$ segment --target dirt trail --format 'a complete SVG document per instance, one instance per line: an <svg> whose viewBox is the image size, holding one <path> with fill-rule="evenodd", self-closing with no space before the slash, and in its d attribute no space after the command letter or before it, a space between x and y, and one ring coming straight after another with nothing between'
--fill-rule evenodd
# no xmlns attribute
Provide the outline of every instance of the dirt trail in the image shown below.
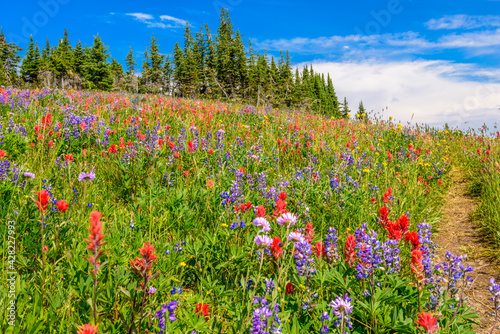
<svg viewBox="0 0 500 334"><path fill-rule="evenodd" d="M468 254L467 263L472 266L474 270L471 275L474 280L472 287L467 290L466 294L469 298L467 303L482 318L478 319L479 324L476 328L476 333L482 334L491 332L494 320L490 313L493 312L493 303L488 299L492 296L488 290L490 277L495 277L498 281L500 278L499 272L488 259L481 255L484 249L484 241L480 238L481 233L471 219L471 215L476 207L476 200L468 194L466 187L466 180L458 169L451 172L452 184L446 197L446 201L443 207L443 211L444 215L439 227L439 231L436 236L434 241L440 246L439 253L439 259L444 259L445 250L449 250L455 255ZM494 332L500 334L500 329Z"/></svg>

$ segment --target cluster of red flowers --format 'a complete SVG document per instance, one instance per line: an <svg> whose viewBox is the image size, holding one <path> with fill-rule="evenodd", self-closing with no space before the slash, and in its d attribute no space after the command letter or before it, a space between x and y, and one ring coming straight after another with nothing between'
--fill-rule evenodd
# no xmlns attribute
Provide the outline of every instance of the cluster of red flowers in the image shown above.
<svg viewBox="0 0 500 334"><path fill-rule="evenodd" d="M241 206L236 206L235 209L236 212L241 211L242 213L247 211L248 210L252 207L252 203L250 202L248 202L244 204L239 205Z"/></svg>
<svg viewBox="0 0 500 334"><path fill-rule="evenodd" d="M390 201L393 197L393 193L392 188L388 188L387 192L384 193L383 198L384 203L386 203L386 204L390 202Z"/></svg>
<svg viewBox="0 0 500 334"><path fill-rule="evenodd" d="M68 203L64 200L61 200L57 202L57 207L59 212L61 213L65 213L69 207Z"/></svg>
<svg viewBox="0 0 500 334"><path fill-rule="evenodd" d="M346 241L344 253L346 258L345 261L349 266L350 267L354 266L353 265L356 260L356 246L357 244L355 236L351 234L348 234Z"/></svg>
<svg viewBox="0 0 500 334"><path fill-rule="evenodd" d="M281 239L277 236L273 237L272 243L270 248L274 256L279 259L283 251L283 250L281 247L282 243Z"/></svg>
<svg viewBox="0 0 500 334"><path fill-rule="evenodd" d="M83 240L89 244L86 247L93 253L89 257L88 261L93 265L94 265L93 274L96 275L100 265L99 257L103 254L102 250L98 248L106 243L106 241L103 241L104 236L102 232L102 223L100 219L102 215L99 211L93 211L90 215L90 224L92 226L88 228L90 234L87 239Z"/></svg>
<svg viewBox="0 0 500 334"><path fill-rule="evenodd" d="M151 269L153 261L157 259L155 247L148 242L144 243L143 247L139 249L142 258L137 257L133 260L130 261L133 270L139 274L143 276Z"/></svg>
<svg viewBox="0 0 500 334"><path fill-rule="evenodd" d="M404 239L412 244L412 249L414 250L420 247L419 237L417 232L409 232L409 217L403 214L399 217L397 221L391 221L389 218L390 210L385 206L379 209L380 216L378 219L380 223L388 232L388 236L390 239L399 240Z"/></svg>
<svg viewBox="0 0 500 334"><path fill-rule="evenodd" d="M286 193L282 192L279 195L279 197L276 203L276 209L273 210L272 220L273 219L275 219L282 215L282 214L287 213L290 211L286 209L286 204L285 200L287 197Z"/></svg>
<svg viewBox="0 0 500 334"><path fill-rule="evenodd" d="M196 306L195 310L195 314L201 313L200 314L206 317L209 317L210 315L209 310L210 312L211 307L207 304L203 303L198 303Z"/></svg>
<svg viewBox="0 0 500 334"><path fill-rule="evenodd" d="M423 263L422 265L423 255L423 251L419 249L414 249L411 253L412 259L411 257L411 262L410 267L413 273L415 273L417 278L419 281L423 279L424 279L423 270L424 272Z"/></svg>
<svg viewBox="0 0 500 334"><path fill-rule="evenodd" d="M419 319L414 321L419 325L422 326L426 334L430 334L437 333L437 331L441 328L437 327L437 319L433 316L430 314L426 312L421 312L423 313L418 314Z"/></svg>
<svg viewBox="0 0 500 334"><path fill-rule="evenodd" d="M47 208L48 206L49 196L47 191L45 190L41 190L41 191L37 193L38 200L36 201L39 211L43 213Z"/></svg>

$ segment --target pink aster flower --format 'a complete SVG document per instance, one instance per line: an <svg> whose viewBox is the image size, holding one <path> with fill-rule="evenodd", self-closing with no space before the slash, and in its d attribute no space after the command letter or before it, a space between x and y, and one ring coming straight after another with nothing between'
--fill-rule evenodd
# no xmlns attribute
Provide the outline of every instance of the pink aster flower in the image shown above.
<svg viewBox="0 0 500 334"><path fill-rule="evenodd" d="M268 247L272 244L272 240L269 236L265 235L257 235L254 240L258 247Z"/></svg>
<svg viewBox="0 0 500 334"><path fill-rule="evenodd" d="M277 219L277 223L280 225L284 225L289 226L295 225L297 221L297 217L293 214L288 212L283 214Z"/></svg>

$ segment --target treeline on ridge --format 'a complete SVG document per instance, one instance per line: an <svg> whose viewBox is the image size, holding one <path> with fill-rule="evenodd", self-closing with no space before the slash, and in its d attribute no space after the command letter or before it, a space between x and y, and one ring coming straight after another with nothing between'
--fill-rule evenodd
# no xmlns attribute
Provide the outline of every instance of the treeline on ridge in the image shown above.
<svg viewBox="0 0 500 334"><path fill-rule="evenodd" d="M18 54L22 49L13 43L8 42L2 30L0 34L0 85L23 87L39 87L112 91L123 91L135 93L163 94L187 98L201 98L239 101L260 107L267 106L308 110L335 117L345 117L349 112L346 98L342 104L338 101L332 81L329 75L325 78L323 74L315 73L311 65L294 71L288 51L280 54L278 59L263 52L255 51L250 40L246 46L239 31L234 29L227 10L221 9L220 24L215 35L206 24L194 35L188 23L185 29L183 47L176 43L173 52L165 55L159 51L158 39L153 34L150 44L144 53L142 66L140 72L131 46L124 61L125 68L115 59L110 56L108 49L99 36L95 36L92 46L83 45L80 41L73 47L70 43L67 30L56 45L51 45L48 39L42 48L31 38L23 59Z"/></svg>

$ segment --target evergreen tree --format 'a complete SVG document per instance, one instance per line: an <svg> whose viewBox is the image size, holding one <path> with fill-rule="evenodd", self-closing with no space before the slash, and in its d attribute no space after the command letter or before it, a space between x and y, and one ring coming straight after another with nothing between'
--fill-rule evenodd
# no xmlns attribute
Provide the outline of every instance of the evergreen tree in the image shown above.
<svg viewBox="0 0 500 334"><path fill-rule="evenodd" d="M89 89L108 90L112 87L113 82L113 78L111 74L110 66L107 61L108 57L108 47L104 45L99 36L98 35L94 37L94 41L92 47L88 48L87 55L87 60L84 68L86 84Z"/></svg>
<svg viewBox="0 0 500 334"><path fill-rule="evenodd" d="M182 89L186 81L185 64L184 53L177 42L174 47L173 55L173 59L172 63L174 64L173 75L174 81L175 83L173 87L173 93L182 95Z"/></svg>
<svg viewBox="0 0 500 334"><path fill-rule="evenodd" d="M167 55L164 62L163 72L164 82L164 86L163 90L165 94L170 95L171 93L172 87L173 74L172 63L169 55Z"/></svg>
<svg viewBox="0 0 500 334"><path fill-rule="evenodd" d="M234 33L232 24L230 20L228 11L223 8L220 15L220 24L217 32L216 43L216 83L222 94L228 98L232 96L235 81L235 76L233 54L233 37Z"/></svg>
<svg viewBox="0 0 500 334"><path fill-rule="evenodd" d="M184 46L183 53L185 70L184 79L180 87L181 95L188 97L193 97L197 90L199 82L199 64L197 63L197 59L199 56L198 44L194 42L191 32L190 27L188 22L185 29L184 42Z"/></svg>
<svg viewBox="0 0 500 334"><path fill-rule="evenodd" d="M68 38L68 33L66 28L64 31L64 37L59 42L52 55L52 61L53 69L55 73L57 79L57 83L61 85L59 86L64 89L65 87L65 80L69 75L74 73L70 73L73 67L73 63L72 48L70 42Z"/></svg>
<svg viewBox="0 0 500 334"><path fill-rule="evenodd" d="M135 67L137 64L135 60L134 54L132 50L132 48L130 45L129 50L129 51L125 59L127 70L126 74L128 75L136 73L135 72Z"/></svg>
<svg viewBox="0 0 500 334"><path fill-rule="evenodd" d="M143 91L150 93L158 93L162 89L163 85L162 79L163 73L163 55L160 54L159 47L157 43L158 39L159 38L155 38L153 33L150 44L144 55L142 71L142 77Z"/></svg>
<svg viewBox="0 0 500 334"><path fill-rule="evenodd" d="M84 50L80 41L79 41L73 50L72 55L72 66L74 73L80 76L84 75L83 74L83 69L85 62L85 57Z"/></svg>
<svg viewBox="0 0 500 334"><path fill-rule="evenodd" d="M344 97L344 101L342 105L342 109L341 116L343 118L348 118L351 112L348 106L348 103L346 97Z"/></svg>
<svg viewBox="0 0 500 334"><path fill-rule="evenodd" d="M39 72L41 63L40 59L40 55L39 51L38 44L35 45L34 41L32 36L30 36L30 41L25 56L22 61L22 64L20 70L23 80L29 84L33 84L37 82Z"/></svg>
<svg viewBox="0 0 500 334"><path fill-rule="evenodd" d="M367 118L366 111L363 105L362 99L359 104L358 111L356 115L356 118L362 120L368 119Z"/></svg>
<svg viewBox="0 0 500 334"><path fill-rule="evenodd" d="M17 65L21 58L17 53L22 50L20 47L13 43L9 43L6 39L3 29L0 29L0 85L14 85L18 82L17 69Z"/></svg>

